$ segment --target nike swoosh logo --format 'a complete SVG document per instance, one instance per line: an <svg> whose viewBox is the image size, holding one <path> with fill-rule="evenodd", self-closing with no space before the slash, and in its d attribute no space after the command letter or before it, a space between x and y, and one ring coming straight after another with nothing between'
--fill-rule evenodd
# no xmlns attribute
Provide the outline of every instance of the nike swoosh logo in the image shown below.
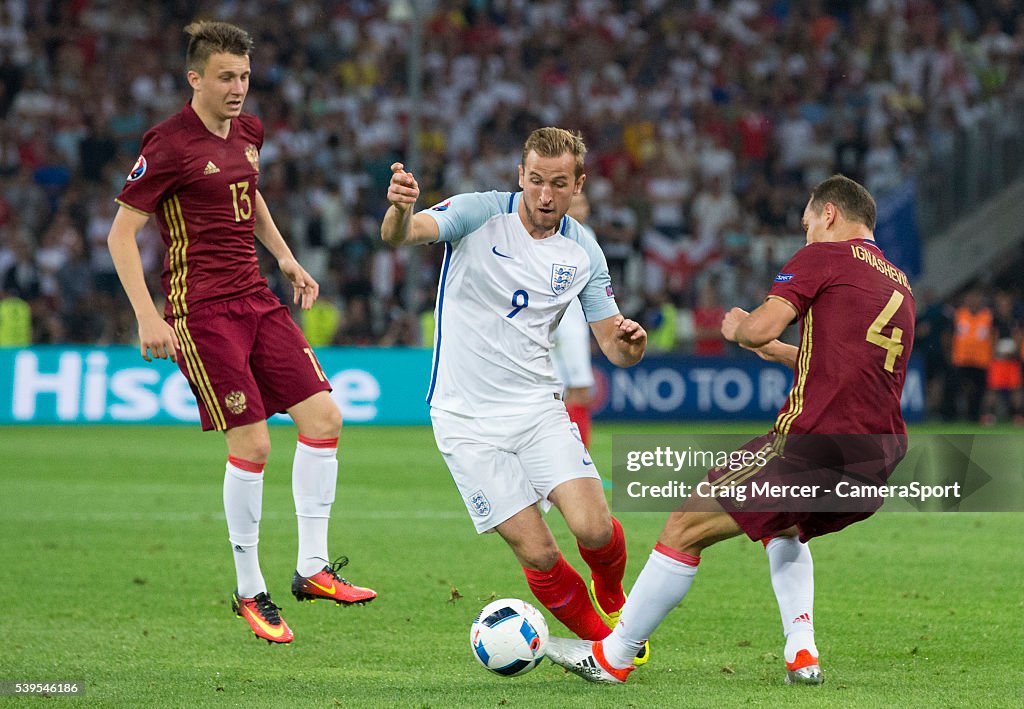
<svg viewBox="0 0 1024 709"><path fill-rule="evenodd" d="M593 464L592 460L589 460L585 458L582 461L583 465L588 466Z"/></svg>
<svg viewBox="0 0 1024 709"><path fill-rule="evenodd" d="M497 250L496 246L492 246L492 253L496 255L497 256L508 259L513 259L513 257L502 253Z"/></svg>
<svg viewBox="0 0 1024 709"><path fill-rule="evenodd" d="M269 624L257 614L252 611L249 607L243 606L244 611L248 617L270 636L276 638L282 637L284 633L284 626L283 624L276 627Z"/></svg>
<svg viewBox="0 0 1024 709"><path fill-rule="evenodd" d="M325 592L325 593L333 595L336 590L336 585L332 583L331 587L327 588L321 585L310 579L307 579L308 582L317 588Z"/></svg>

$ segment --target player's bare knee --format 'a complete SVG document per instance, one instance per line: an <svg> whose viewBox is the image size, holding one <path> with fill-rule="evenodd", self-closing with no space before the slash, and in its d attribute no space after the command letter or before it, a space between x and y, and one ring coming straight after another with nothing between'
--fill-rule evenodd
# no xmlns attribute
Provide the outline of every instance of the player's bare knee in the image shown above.
<svg viewBox="0 0 1024 709"><path fill-rule="evenodd" d="M228 429L225 433L225 437L229 455L246 460L259 463L265 463L269 456L271 445L269 433L266 423L259 422L254 424L249 424Z"/></svg>
<svg viewBox="0 0 1024 709"><path fill-rule="evenodd" d="M552 549L544 549L524 560L523 566L538 571L547 571L553 568L557 564L560 557L560 551L556 548Z"/></svg>
<svg viewBox="0 0 1024 709"><path fill-rule="evenodd" d="M326 408L322 421L324 427L329 435L323 437L337 437L340 433L343 423L341 412L332 399L331 406Z"/></svg>
<svg viewBox="0 0 1024 709"><path fill-rule="evenodd" d="M337 405L328 392L321 391L288 409L288 413L293 419L300 434L308 438L321 439L338 438L342 425L342 415Z"/></svg>
<svg viewBox="0 0 1024 709"><path fill-rule="evenodd" d="M329 399L327 404L319 407L313 412L305 410L301 416L295 416L296 424L300 434L310 438L319 439L329 439L339 437L342 426L342 417L338 407Z"/></svg>
<svg viewBox="0 0 1024 709"><path fill-rule="evenodd" d="M255 435L234 440L229 447L229 454L250 461L258 463L265 463L269 457L271 446L269 438Z"/></svg>
<svg viewBox="0 0 1024 709"><path fill-rule="evenodd" d="M681 553L689 554L695 556L700 556L704 550L714 542L695 534L689 534L670 537L663 536L659 538L659 543Z"/></svg>
<svg viewBox="0 0 1024 709"><path fill-rule="evenodd" d="M312 425L312 437L319 439L335 438L339 437L342 425L342 417L336 406L325 411L323 417L314 421Z"/></svg>
<svg viewBox="0 0 1024 709"><path fill-rule="evenodd" d="M610 515L603 515L591 520L581 528L572 530L579 544L590 549L597 549L605 546L611 541L613 534L613 529Z"/></svg>
<svg viewBox="0 0 1024 709"><path fill-rule="evenodd" d="M602 547L609 543L613 534L612 518L609 510L603 502L603 492L599 502L587 502L579 503L574 501L571 505L563 504L559 508L570 531L580 544L585 547L592 548ZM564 496L560 496L559 502L564 502Z"/></svg>
<svg viewBox="0 0 1024 709"><path fill-rule="evenodd" d="M540 542L529 543L513 548L519 562L525 568L537 571L547 571L556 565L562 553L552 539L551 543Z"/></svg>
<svg viewBox="0 0 1024 709"><path fill-rule="evenodd" d="M696 513L672 513L667 521L659 538L658 542L681 552L700 556L701 551L717 541L713 533L713 526L707 516Z"/></svg>

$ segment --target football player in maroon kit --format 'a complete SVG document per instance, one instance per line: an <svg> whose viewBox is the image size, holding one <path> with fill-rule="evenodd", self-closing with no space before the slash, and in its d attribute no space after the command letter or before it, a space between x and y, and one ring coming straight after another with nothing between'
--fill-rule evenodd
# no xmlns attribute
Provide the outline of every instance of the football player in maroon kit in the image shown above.
<svg viewBox="0 0 1024 709"><path fill-rule="evenodd" d="M782 504L732 497L737 487L747 492L765 485L809 491L825 479L833 483L846 473L875 485L883 485L906 451L906 429L899 404L914 335L915 301L904 273L885 259L873 239L877 205L864 186L838 174L815 186L802 216L807 242L780 271L765 301L750 314L735 307L722 319L722 336L770 361L783 362L794 369L794 384L771 432L742 446L756 456L753 464L735 469L713 468L701 484L729 493L701 501L692 494L668 520L653 551L630 593L614 632L601 642L549 638L547 657L590 682L621 683L627 679L637 649L687 593L696 574L701 552L715 543L744 533L765 544L785 637L786 683L819 684L823 681L813 629L813 565L807 541L871 516L883 502L876 496L843 508L831 500L821 504ZM801 338L799 348L776 339L795 318L800 321ZM793 456L792 440L808 442Z"/></svg>
<svg viewBox="0 0 1024 709"><path fill-rule="evenodd" d="M286 411L296 423L298 438L292 472L292 488L298 524L298 559L291 590L298 600L328 599L340 604L365 603L377 596L372 590L351 585L337 574L346 558L329 563L327 530L336 487L338 442L342 420L323 369L286 307L273 295L258 268L255 238L266 247L294 288L294 302L307 310L318 297L319 285L296 260L274 222L258 187L260 150L265 132L259 119L241 111L250 81L251 36L240 28L221 22L194 22L184 29L190 37L186 58L187 80L194 93L181 111L146 132L141 152L117 200L120 205L107 240L118 274L137 317L141 355L148 361L153 357L174 359L195 393L203 430L224 431L228 455L222 495L238 579L231 605L259 637L275 643L289 643L294 636L267 591L257 555L264 468L271 447L266 418ZM161 282L166 299L162 316L148 291L136 241L137 232L154 216L167 249Z"/></svg>

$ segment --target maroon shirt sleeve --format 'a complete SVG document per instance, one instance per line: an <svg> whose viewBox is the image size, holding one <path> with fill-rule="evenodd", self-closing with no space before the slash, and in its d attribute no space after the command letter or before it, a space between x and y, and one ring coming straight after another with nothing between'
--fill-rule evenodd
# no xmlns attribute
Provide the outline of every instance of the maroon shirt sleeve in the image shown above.
<svg viewBox="0 0 1024 709"><path fill-rule="evenodd" d="M776 277L767 297L777 297L785 300L795 308L799 316L803 317L814 298L830 280L832 273L832 265L830 255L826 249L821 249L819 244L808 244L801 248L784 266Z"/></svg>
<svg viewBox="0 0 1024 709"><path fill-rule="evenodd" d="M117 199L119 203L145 213L154 213L165 195L175 190L180 174L178 156L172 142L161 132L150 130L143 138L141 153L127 178L125 185Z"/></svg>

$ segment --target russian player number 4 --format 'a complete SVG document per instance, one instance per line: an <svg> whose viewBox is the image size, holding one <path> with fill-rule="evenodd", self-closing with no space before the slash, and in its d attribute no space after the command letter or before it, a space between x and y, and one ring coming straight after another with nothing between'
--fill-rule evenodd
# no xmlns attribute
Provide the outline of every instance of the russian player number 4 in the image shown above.
<svg viewBox="0 0 1024 709"><path fill-rule="evenodd" d="M883 366L886 371L893 372L896 358L902 354L904 347L902 341L903 329L898 327L893 327L890 337L882 334L882 330L896 313L904 300L904 296L901 292L894 290L888 302L869 327L866 336L867 341L886 350L886 358Z"/></svg>

